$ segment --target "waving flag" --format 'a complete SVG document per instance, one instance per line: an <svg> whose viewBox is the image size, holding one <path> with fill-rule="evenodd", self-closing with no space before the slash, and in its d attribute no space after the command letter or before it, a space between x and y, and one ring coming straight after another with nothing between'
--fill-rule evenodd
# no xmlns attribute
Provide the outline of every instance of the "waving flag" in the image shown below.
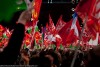
<svg viewBox="0 0 100 67"><path fill-rule="evenodd" d="M81 0L75 10L79 16L83 19L84 19L86 15L86 13L89 17L93 11L93 10L96 0Z"/></svg>
<svg viewBox="0 0 100 67"><path fill-rule="evenodd" d="M60 45L62 44L62 37L61 39L60 35L56 34L55 36L56 40L56 44L57 48L61 46Z"/></svg>
<svg viewBox="0 0 100 67"><path fill-rule="evenodd" d="M51 34L54 34L56 30L55 27L54 23L53 22L51 17L50 16L49 14L49 30Z"/></svg>
<svg viewBox="0 0 100 67"><path fill-rule="evenodd" d="M58 21L56 25L56 31L58 32L64 27L66 23L62 20L62 14L58 20Z"/></svg>
<svg viewBox="0 0 100 67"><path fill-rule="evenodd" d="M95 3L92 9L93 10L91 14L94 18L98 20L99 23L100 21L100 0L95 0Z"/></svg>
<svg viewBox="0 0 100 67"><path fill-rule="evenodd" d="M77 16L75 12L73 18L73 19L70 32L68 36L67 37L67 43L71 44L77 41L79 36L78 28L77 27L76 23L78 19L77 20Z"/></svg>
<svg viewBox="0 0 100 67"><path fill-rule="evenodd" d="M83 44L82 45L87 43L89 41L90 37L90 32L85 29L82 36L82 42Z"/></svg>
<svg viewBox="0 0 100 67"><path fill-rule="evenodd" d="M94 40L90 39L89 44L90 45L96 45L94 46L98 45L99 35L99 33L96 34L96 39Z"/></svg>
<svg viewBox="0 0 100 67"><path fill-rule="evenodd" d="M87 14L88 18L88 21L87 19L86 26L87 28L90 33L90 36L91 34L93 41L96 37L96 33L99 31L100 33L100 0L81 0L76 8L76 10L75 10L77 13L82 19L83 20Z"/></svg>
<svg viewBox="0 0 100 67"><path fill-rule="evenodd" d="M74 34L77 36L79 36L78 30L76 25L77 19L78 21L77 17L76 12L73 17L74 19L72 23L71 30L74 29L75 30Z"/></svg>
<svg viewBox="0 0 100 67"><path fill-rule="evenodd" d="M34 0L33 6L34 8L32 12L32 15L33 19L38 20L38 18L39 14L42 1L43 0Z"/></svg>
<svg viewBox="0 0 100 67"><path fill-rule="evenodd" d="M57 33L60 35L62 39L62 45L66 45L66 40L70 30L72 22L72 20L68 22L65 24L65 26Z"/></svg>
<svg viewBox="0 0 100 67"><path fill-rule="evenodd" d="M29 25L29 27L33 27L30 29L28 29L28 31L31 36L30 44L31 48L32 50L33 48L33 44L32 46L33 42L34 41L36 42L33 43L35 44L37 43L34 43L39 41L37 40L39 40L41 36L39 38L40 33L38 31L38 26L37 26L39 14L40 13L40 9L42 1L43 0L34 0L32 4L33 4L32 17L33 21L31 23L30 21L30 25L29 23L26 25ZM33 26L30 26L31 25ZM37 45L37 46L38 46L39 45Z"/></svg>

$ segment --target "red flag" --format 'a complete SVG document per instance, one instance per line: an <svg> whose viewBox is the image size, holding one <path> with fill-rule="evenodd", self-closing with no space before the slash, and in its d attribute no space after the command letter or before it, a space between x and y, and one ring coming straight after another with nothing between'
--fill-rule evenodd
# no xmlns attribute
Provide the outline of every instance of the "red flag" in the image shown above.
<svg viewBox="0 0 100 67"><path fill-rule="evenodd" d="M44 35L44 39L47 40L48 40L48 35L50 35L51 34L49 30L49 26L47 22L46 26L46 30ZM45 45L47 42L49 41L45 41Z"/></svg>
<svg viewBox="0 0 100 67"><path fill-rule="evenodd" d="M42 1L43 0L34 0L33 4L34 10L33 8L32 15L33 19L38 20L38 18L39 14Z"/></svg>
<svg viewBox="0 0 100 67"><path fill-rule="evenodd" d="M91 34L89 34L93 37L91 38L94 39L96 38L96 34L99 30L99 25L97 21L92 17L92 19L90 16L89 18L86 25L88 30L88 32L89 30Z"/></svg>
<svg viewBox="0 0 100 67"><path fill-rule="evenodd" d="M61 36L62 40L62 44L65 45L66 45L66 39L69 33L71 27L72 21L72 20L66 23L66 25L57 33Z"/></svg>
<svg viewBox="0 0 100 67"><path fill-rule="evenodd" d="M39 44L39 40L41 40L42 36L38 30L37 32L35 32L34 36L37 44L38 42Z"/></svg>
<svg viewBox="0 0 100 67"><path fill-rule="evenodd" d="M86 15L86 13L89 17L93 11L93 10L96 0L81 0L75 10L79 16L83 19L84 19Z"/></svg>
<svg viewBox="0 0 100 67"><path fill-rule="evenodd" d="M47 22L46 24L46 30L48 33L49 30L49 26Z"/></svg>
<svg viewBox="0 0 100 67"><path fill-rule="evenodd" d="M71 27L70 32L67 37L67 40L66 40L68 44L71 44L75 42L76 44L77 39L78 41L79 35L78 29L76 23L78 19L77 20L77 16L73 19Z"/></svg>
<svg viewBox="0 0 100 67"><path fill-rule="evenodd" d="M30 34L25 33L24 42L25 45L26 43L26 46L30 45L31 38Z"/></svg>
<svg viewBox="0 0 100 67"><path fill-rule="evenodd" d="M85 29L82 36L82 40L83 44L85 44L89 41L90 37L90 32L89 31Z"/></svg>
<svg viewBox="0 0 100 67"><path fill-rule="evenodd" d="M95 6L94 7L94 11L92 13L92 17L95 19L93 19L96 24L95 23L95 27L99 28L98 31L99 29L99 33L100 31L100 0L96 0Z"/></svg>
<svg viewBox="0 0 100 67"><path fill-rule="evenodd" d="M78 39L76 35L74 35L75 30L73 29L72 29L67 37L67 41L66 39L67 44L71 44L77 41L77 39Z"/></svg>
<svg viewBox="0 0 100 67"><path fill-rule="evenodd" d="M57 34L55 35L56 41L56 46L59 47L62 43L62 38Z"/></svg>
<svg viewBox="0 0 100 67"><path fill-rule="evenodd" d="M87 23L86 23L88 31L90 31L90 34L93 40L94 39L96 38L96 34L99 30L100 31L99 27L100 29L100 22L99 24L100 20L100 0L81 0L77 7L76 6L76 10L75 10L80 17L82 18L82 21L85 17L87 13L88 18Z"/></svg>
<svg viewBox="0 0 100 67"><path fill-rule="evenodd" d="M44 44L47 48L51 43L48 39L44 39Z"/></svg>
<svg viewBox="0 0 100 67"><path fill-rule="evenodd" d="M50 16L49 14L49 30L51 34L55 34L56 31L54 30L56 30L55 27L54 23L53 22L51 17Z"/></svg>
<svg viewBox="0 0 100 67"><path fill-rule="evenodd" d="M66 23L62 20L62 15L61 15L56 25L56 31L58 32L64 27Z"/></svg>
<svg viewBox="0 0 100 67"><path fill-rule="evenodd" d="M94 4L92 9L93 11L91 13L92 17L93 17L98 20L99 23L100 21L100 0L95 0L95 4Z"/></svg>

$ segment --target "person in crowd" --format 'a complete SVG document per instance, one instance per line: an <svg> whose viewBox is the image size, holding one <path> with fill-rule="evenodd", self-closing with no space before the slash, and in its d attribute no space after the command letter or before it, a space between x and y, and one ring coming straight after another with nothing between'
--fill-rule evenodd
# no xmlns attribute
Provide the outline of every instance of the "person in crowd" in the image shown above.
<svg viewBox="0 0 100 67"><path fill-rule="evenodd" d="M23 11L20 16L15 27L13 32L9 41L8 46L3 49L1 53L0 51L0 65L13 65L15 61L16 61L19 54L20 54L20 50L23 39L25 34L24 35L25 30L25 26L26 22L30 20L31 16L31 14L32 8L29 9L24 11Z"/></svg>
<svg viewBox="0 0 100 67"><path fill-rule="evenodd" d="M23 63L23 65L29 65L29 62L30 58L27 50L23 49L21 51L21 56Z"/></svg>
<svg viewBox="0 0 100 67"><path fill-rule="evenodd" d="M100 45L99 45L95 47L93 47L93 48L89 50L88 55L88 59L87 66L85 67L100 67Z"/></svg>

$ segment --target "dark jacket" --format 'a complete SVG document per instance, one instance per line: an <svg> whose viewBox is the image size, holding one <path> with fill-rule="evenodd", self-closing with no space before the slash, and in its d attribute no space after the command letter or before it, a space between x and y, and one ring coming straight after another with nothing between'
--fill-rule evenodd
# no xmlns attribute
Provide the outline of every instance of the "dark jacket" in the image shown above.
<svg viewBox="0 0 100 67"><path fill-rule="evenodd" d="M18 23L17 25L16 23L16 25L10 39L8 45L4 50L1 54L0 52L0 65L13 65L15 61L16 61L18 56L20 52L21 45L25 34L24 35L25 28L23 24Z"/></svg>

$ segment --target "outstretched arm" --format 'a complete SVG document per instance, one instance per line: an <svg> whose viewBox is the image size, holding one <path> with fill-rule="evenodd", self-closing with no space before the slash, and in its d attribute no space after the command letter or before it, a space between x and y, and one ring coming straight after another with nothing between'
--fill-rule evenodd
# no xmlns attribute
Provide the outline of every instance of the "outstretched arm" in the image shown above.
<svg viewBox="0 0 100 67"><path fill-rule="evenodd" d="M29 20L31 17L31 10L33 9L28 9L30 10L27 10L23 12L22 13L19 18L18 21L18 22L15 27L10 39L8 45L4 50L1 54L0 52L0 64L5 65L5 64L8 65L13 65L14 63L17 59L17 57L20 52L21 45L25 34L24 35L25 28L24 24L25 25L28 20L29 22Z"/></svg>

